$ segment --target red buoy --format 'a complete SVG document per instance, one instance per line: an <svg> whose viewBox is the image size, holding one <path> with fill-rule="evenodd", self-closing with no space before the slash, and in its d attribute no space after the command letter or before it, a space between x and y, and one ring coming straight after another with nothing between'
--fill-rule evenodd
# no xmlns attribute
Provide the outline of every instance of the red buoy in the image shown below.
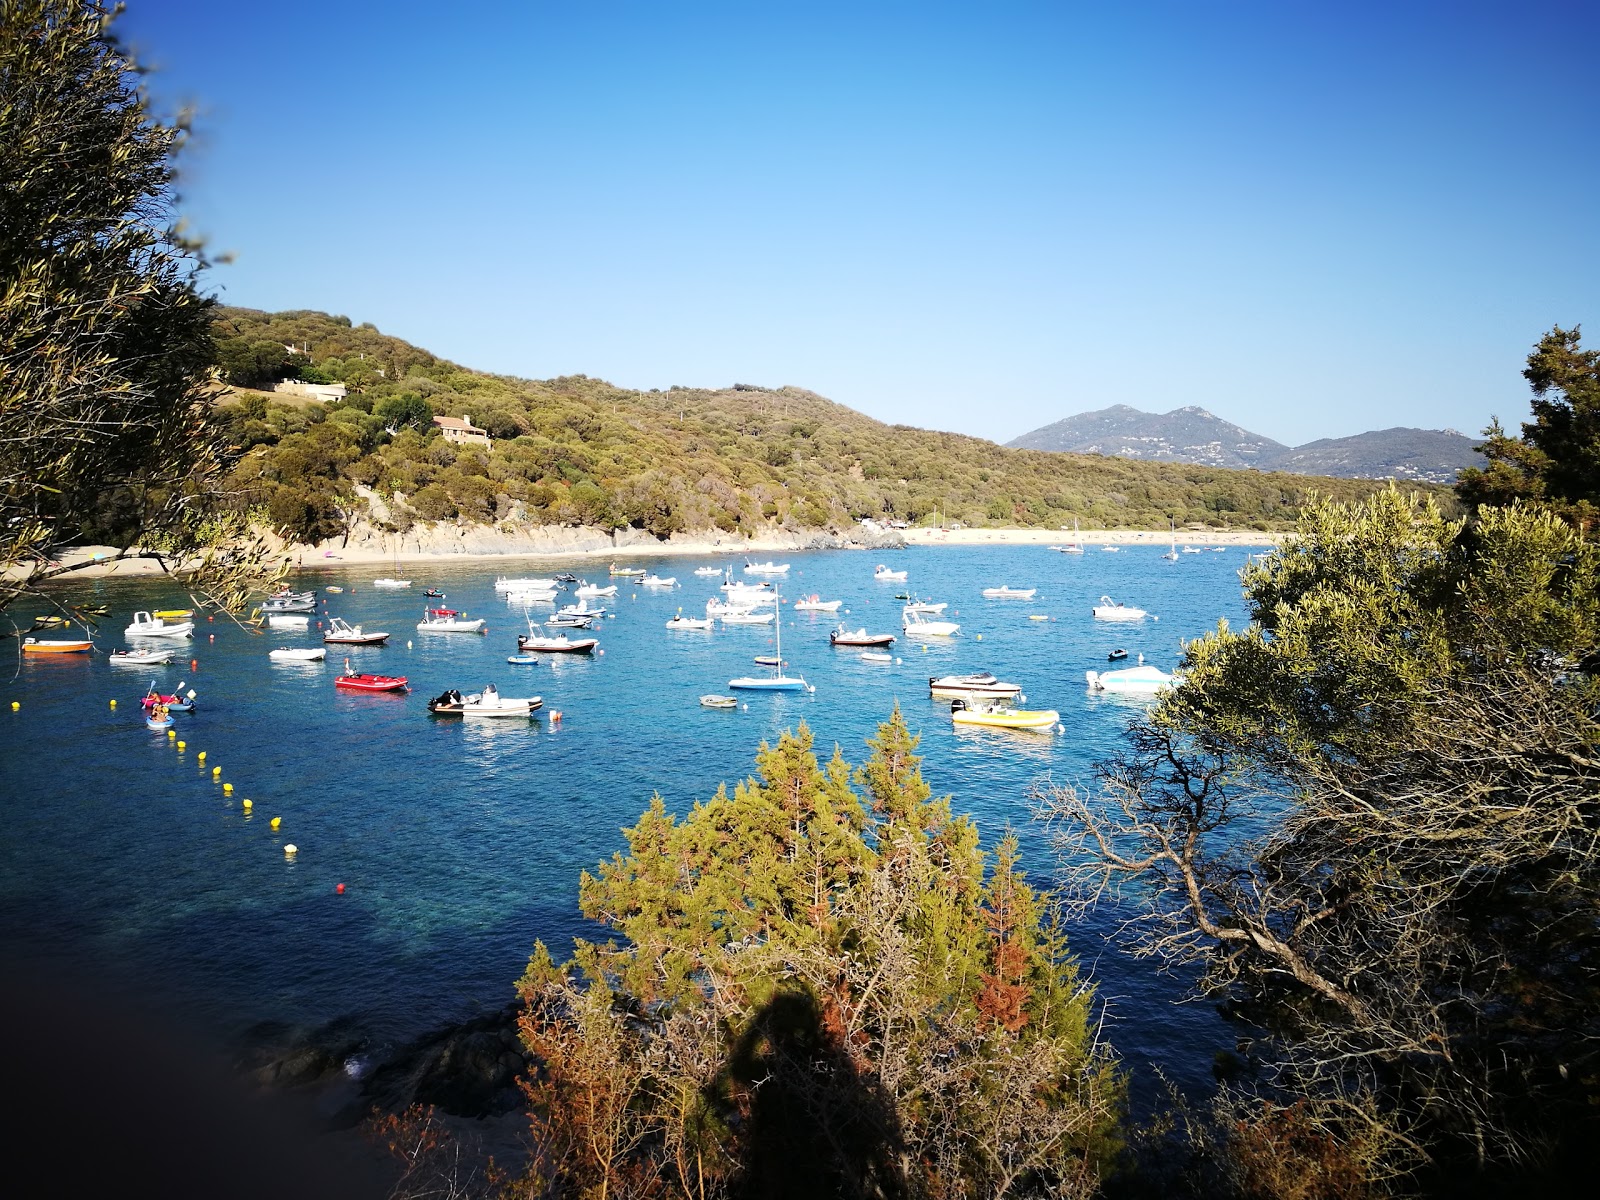
<svg viewBox="0 0 1600 1200"><path fill-rule="evenodd" d="M345 887L344 883L338 883L336 886L336 894L344 895Z"/></svg>
<svg viewBox="0 0 1600 1200"><path fill-rule="evenodd" d="M198 670L198 666L197 659L191 659L191 672L194 672Z"/></svg>

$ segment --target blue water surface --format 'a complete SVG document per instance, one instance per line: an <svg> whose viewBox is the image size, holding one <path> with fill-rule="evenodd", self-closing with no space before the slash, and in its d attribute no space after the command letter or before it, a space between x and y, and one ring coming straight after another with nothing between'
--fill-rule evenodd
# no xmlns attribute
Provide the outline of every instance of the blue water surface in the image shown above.
<svg viewBox="0 0 1600 1200"><path fill-rule="evenodd" d="M290 582L319 592L311 630L252 633L220 618L200 625L169 668L112 668L103 656L13 660L0 693L0 931L11 951L95 976L176 1008L226 1037L264 1020L305 1027L346 1018L382 1046L504 1004L537 938L562 955L574 935L594 935L575 909L579 873L624 847L620 831L659 793L674 812L751 773L757 744L806 721L824 759L836 742L852 764L897 700L917 733L930 786L976 817L987 846L1009 825L1024 836L1024 867L1046 884L1054 867L1025 797L1034 781L1088 782L1094 762L1114 751L1136 705L1087 692L1082 675L1119 646L1170 669L1184 640L1245 617L1237 576L1246 548L1161 560L1159 546L1068 556L1033 546L791 554L784 595L844 599L841 615L784 612L783 657L817 689L809 695L742 693L737 711L705 710L696 702L773 650L770 626L673 634L662 626L678 609L698 616L719 581L692 576L706 558L652 559L643 564L682 585L667 593L604 577L605 563L531 560L404 567L411 591L373 590L371 580L394 569L305 570ZM1214 1054L1233 1038L1209 1005L1176 1003L1184 985L1109 943L1110 912L1076 929L1073 944L1101 989L1111 1040L1137 1071L1153 1060L1184 1085L1203 1086ZM493 592L496 575L537 575L567 568L620 588L596 657L546 656L537 667L507 665L524 618ZM927 691L927 676L987 669L1025 685L1030 705L1060 710L1062 735L956 729ZM877 666L827 642L836 622L899 633L899 590L949 603L957 638L892 646L897 663ZM167 580L107 580L61 586L64 602L111 606L96 636L100 650L118 647L133 610L181 606L182 592ZM424 701L449 687L471 692L493 680L504 695L541 694L547 711L528 723L431 719ZM385 648L331 648L324 664L272 664L266 652L279 645L315 645L326 613L393 634ZM152 681L196 689L197 710L174 718L186 751L144 726L137 701ZM490 625L487 636L416 633L427 585ZM353 669L409 676L410 696L346 695L332 686L347 654ZM1104 593L1160 616L1131 626L1093 622L1089 609ZM982 599L980 589L1001 584L1040 589L1032 601ZM873 581L877 558L911 573L906 585Z"/></svg>

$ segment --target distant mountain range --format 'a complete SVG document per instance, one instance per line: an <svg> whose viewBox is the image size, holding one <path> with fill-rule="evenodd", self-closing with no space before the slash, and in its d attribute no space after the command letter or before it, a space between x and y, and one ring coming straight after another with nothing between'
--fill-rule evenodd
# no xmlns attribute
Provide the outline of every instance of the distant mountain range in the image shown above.
<svg viewBox="0 0 1600 1200"><path fill-rule="evenodd" d="M1164 414L1147 413L1123 404L1063 419L1005 443L1012 448L1106 455L1134 459L1338 477L1442 483L1451 483L1463 467L1484 465L1475 448L1479 441L1452 430L1429 430L1398 427L1289 447L1221 419L1201 407L1183 407Z"/></svg>

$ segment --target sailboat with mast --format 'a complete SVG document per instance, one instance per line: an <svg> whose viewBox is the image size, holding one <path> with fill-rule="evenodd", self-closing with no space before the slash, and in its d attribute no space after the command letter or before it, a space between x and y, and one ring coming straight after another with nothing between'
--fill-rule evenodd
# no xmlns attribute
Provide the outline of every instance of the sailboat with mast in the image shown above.
<svg viewBox="0 0 1600 1200"><path fill-rule="evenodd" d="M1084 548L1079 538L1078 518L1074 518L1073 532L1074 536L1072 542L1056 548L1062 553L1083 555Z"/></svg>
<svg viewBox="0 0 1600 1200"><path fill-rule="evenodd" d="M776 598L778 602L778 614L774 623L776 643L771 676L757 677L749 676L730 679L727 685L730 689L747 690L814 692L816 687L806 682L802 676L789 676L785 675L781 647L781 598Z"/></svg>
<svg viewBox="0 0 1600 1200"><path fill-rule="evenodd" d="M1169 551L1161 557L1165 560L1175 562L1179 560L1179 554L1176 546L1175 533L1175 526L1169 519L1169 528L1171 532L1171 546Z"/></svg>

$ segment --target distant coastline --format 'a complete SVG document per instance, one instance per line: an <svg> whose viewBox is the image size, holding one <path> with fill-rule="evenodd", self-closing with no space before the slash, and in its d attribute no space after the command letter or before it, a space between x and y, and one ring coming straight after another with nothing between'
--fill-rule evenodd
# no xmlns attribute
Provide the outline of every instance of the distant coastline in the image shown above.
<svg viewBox="0 0 1600 1200"><path fill-rule="evenodd" d="M419 534L378 534L375 530L314 546L284 543L279 550L298 569L334 569L391 565L523 559L632 559L669 556L730 558L829 549L853 549L887 554L906 547L1010 545L1055 546L1075 541L1085 545L1159 546L1174 540L1171 531L1126 529L1066 531L1031 528L914 528L892 531L892 536L857 537L855 531L838 535L825 530L775 531L753 539L702 532L661 541L644 533L635 542L626 530L616 537L592 528L539 528L510 536L486 526L476 530L442 525ZM62 550L58 562L82 565L56 577L63 580L115 577L146 577L165 573L158 560L143 558L116 559L117 547L87 546ZM1273 546L1282 544L1287 534L1247 530L1178 533L1179 545Z"/></svg>

